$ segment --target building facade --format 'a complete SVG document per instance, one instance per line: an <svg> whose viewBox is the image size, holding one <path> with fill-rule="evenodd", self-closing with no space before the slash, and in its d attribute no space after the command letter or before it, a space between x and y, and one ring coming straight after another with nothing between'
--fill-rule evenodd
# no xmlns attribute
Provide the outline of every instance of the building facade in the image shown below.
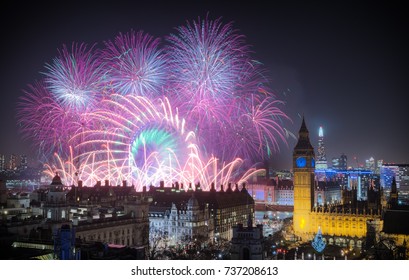
<svg viewBox="0 0 409 280"><path fill-rule="evenodd" d="M318 181L315 186L314 197L314 202L315 200L314 206L322 206L330 204L337 204L341 202L342 195L341 194L341 188L337 182L331 181Z"/></svg>
<svg viewBox="0 0 409 280"><path fill-rule="evenodd" d="M319 181L324 182L333 181L337 183L344 190L350 190L353 188L357 189L358 200L366 200L368 195L368 190L371 188L380 189L380 180L379 175L370 170L362 169L351 169L345 170L327 169L325 170L315 170L316 177Z"/></svg>
<svg viewBox="0 0 409 280"><path fill-rule="evenodd" d="M396 180L397 190L398 190L400 203L409 205L409 164L392 164L384 163L380 169L380 177L381 185L388 193L391 188L393 178Z"/></svg>
<svg viewBox="0 0 409 280"><path fill-rule="evenodd" d="M148 258L149 238L149 206L151 199L144 193L131 192L129 187L119 186L95 187L91 188L81 187L75 190L63 185L58 174L53 178L51 185L43 186L44 193L38 196L41 200L42 215L38 215L38 219L33 219L33 213L25 220L5 220L8 232L16 235L19 239L30 240L34 239L43 244L51 244L61 230L70 227L75 237L75 247L82 247L94 244L106 244L106 246L125 246L137 249L141 253L137 257ZM26 246L39 246L27 242ZM116 201L111 200L113 195Z"/></svg>
<svg viewBox="0 0 409 280"><path fill-rule="evenodd" d="M275 201L277 205L294 205L294 196L293 181L291 180L285 179L283 180L278 180L276 181L276 185L274 186L274 190L276 201Z"/></svg>
<svg viewBox="0 0 409 280"><path fill-rule="evenodd" d="M263 234L263 225L257 225L255 228L252 223L252 219L250 218L247 224L247 227L244 227L243 224L239 224L233 227L233 236L231 240L231 247L230 251L232 260L263 260L264 243Z"/></svg>
<svg viewBox="0 0 409 280"><path fill-rule="evenodd" d="M187 202L177 199L171 203L170 208L168 203L160 202L156 199L150 206L149 212L150 228L150 234L151 243L155 243L157 238L162 238L166 244L160 244L163 248L168 245L175 246L177 245L186 246L197 241L201 242L205 241L213 240L214 236L214 232L213 219L210 218L210 213L208 208L208 204L199 204L199 202L195 196L195 192L191 192L191 196Z"/></svg>
<svg viewBox="0 0 409 280"><path fill-rule="evenodd" d="M218 242L222 240L230 240L232 237L232 228L239 223L245 224L250 214L254 220L255 210L255 204L253 199L243 184L241 191L236 183L234 187L229 183L227 187L221 186L219 191L216 191L214 183L212 184L209 191L201 191L200 184L185 190L176 183L170 188L165 188L162 183L160 187L150 187L148 192L152 199L151 208L152 210L158 207L162 207L165 209L171 209L172 203L176 205L176 210L184 210L183 205L187 205L193 194L197 201L200 209L204 209L207 207L209 214L209 230L211 230L211 225L214 229L214 234L209 232L209 236L214 235L214 239L209 242ZM202 220L201 223L206 221Z"/></svg>
<svg viewBox="0 0 409 280"><path fill-rule="evenodd" d="M114 213L114 214L107 218L104 214L100 214L99 217L89 216L87 220L78 221L74 219L73 224L76 236L81 242L92 242L96 241L108 244L121 245L132 247L142 248L147 253L144 255L148 256L147 252L149 244L149 208L150 198L145 196L130 198L125 204L124 214L119 215Z"/></svg>

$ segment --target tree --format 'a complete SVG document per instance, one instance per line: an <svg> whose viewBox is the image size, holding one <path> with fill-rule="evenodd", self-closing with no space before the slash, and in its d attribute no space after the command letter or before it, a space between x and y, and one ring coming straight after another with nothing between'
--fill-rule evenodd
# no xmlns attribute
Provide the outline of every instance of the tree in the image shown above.
<svg viewBox="0 0 409 280"><path fill-rule="evenodd" d="M169 237L168 232L160 229L150 228L149 237L149 259L154 259L158 257L159 252L164 250L168 247Z"/></svg>

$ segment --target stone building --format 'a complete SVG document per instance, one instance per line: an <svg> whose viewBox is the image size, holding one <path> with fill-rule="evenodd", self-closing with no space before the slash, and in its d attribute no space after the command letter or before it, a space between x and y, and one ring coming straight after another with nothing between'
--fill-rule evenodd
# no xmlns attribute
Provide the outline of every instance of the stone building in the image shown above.
<svg viewBox="0 0 409 280"><path fill-rule="evenodd" d="M46 196L42 207L44 215L42 220L31 220L7 223L8 232L17 236L21 240L28 240L24 242L17 242L14 246L24 246L40 248L51 245L62 228L71 227L75 237L75 247L81 248L90 244L97 243L101 244L133 247L139 250L138 258L146 258L149 245L149 210L150 198L144 193L137 193L129 187L119 186L115 187L109 186L99 186L94 188L80 187L76 190L71 189L63 185L57 173L50 185L46 187ZM106 208L111 209L109 213ZM30 242L35 239L35 243ZM111 197L115 197L114 201Z"/></svg>
<svg viewBox="0 0 409 280"><path fill-rule="evenodd" d="M140 196L130 200L130 199L124 204L125 208L124 213L120 215L114 213L111 217L107 217L102 213L97 217L89 215L86 220L78 221L80 220L74 218L73 223L76 236L81 242L85 242L96 241L108 244L125 245L125 246L145 248L147 250L148 246L149 232L149 205L150 201L148 197Z"/></svg>
<svg viewBox="0 0 409 280"><path fill-rule="evenodd" d="M212 240L214 237L214 230L213 221L210 217L210 213L207 204L200 205L193 191L189 199L186 204L184 201L172 202L170 208L168 204L164 205L152 204L149 209L149 216L151 232L153 239L158 234L166 235L168 244L167 245L180 245L184 246L194 242L196 240L203 241Z"/></svg>
<svg viewBox="0 0 409 280"><path fill-rule="evenodd" d="M232 237L232 228L239 223L245 224L250 214L254 219L254 200L248 193L244 185L240 191L238 184L234 188L229 183L226 189L222 186L217 192L213 183L209 191L202 191L200 185L196 185L194 189L191 185L186 192L183 187L179 188L179 184L175 184L170 188L165 188L163 182L158 188L150 187L148 195L152 197L152 202L150 208L150 215L160 215L157 209L162 207L162 214L167 210L170 216L171 214L172 204L176 204L173 208L175 218L178 214L181 218L185 215L184 211L188 209L189 200L192 206L192 210L196 209L197 213L196 224L196 232L201 232L207 228L207 232L206 236L210 242L217 242L221 240L230 240ZM208 216L209 221L206 222ZM166 225L162 222L161 225ZM161 216L167 219L167 217Z"/></svg>
<svg viewBox="0 0 409 280"><path fill-rule="evenodd" d="M322 206L330 204L336 204L340 203L341 199L341 188L338 182L332 181L318 181L317 183L316 181L314 196L315 206Z"/></svg>
<svg viewBox="0 0 409 280"><path fill-rule="evenodd" d="M78 186L73 186L70 190L67 195L67 200L71 205L75 205L85 207L114 207L123 206L123 204L127 199L136 195L135 187L127 185L127 181L123 181L122 186L111 186L108 180L105 181L103 186L99 180L93 187L87 187L82 185L82 181L78 181Z"/></svg>
<svg viewBox="0 0 409 280"><path fill-rule="evenodd" d="M282 180L277 180L273 182L275 182L275 186L274 191L275 191L276 203L280 205L293 205L294 203L293 181L288 179L284 179Z"/></svg>
<svg viewBox="0 0 409 280"><path fill-rule="evenodd" d="M243 227L243 224L239 224L233 227L233 237L231 240L231 247L230 251L231 255L231 259L236 260L262 260L263 258L264 245L263 232L263 225L258 225L255 227L253 227L251 216L247 222L247 227Z"/></svg>

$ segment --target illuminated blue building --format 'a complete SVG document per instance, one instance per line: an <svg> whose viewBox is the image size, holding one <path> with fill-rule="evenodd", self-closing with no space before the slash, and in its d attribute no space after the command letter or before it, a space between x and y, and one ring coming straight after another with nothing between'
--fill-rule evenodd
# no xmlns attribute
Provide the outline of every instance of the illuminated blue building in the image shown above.
<svg viewBox="0 0 409 280"><path fill-rule="evenodd" d="M341 189L346 190L357 189L357 200L367 200L368 195L368 191L371 187L377 190L381 189L380 188L380 181L379 176L370 170L355 169L343 170L336 170L332 169L318 170L316 168L315 173L317 178L321 178L321 180L328 181L333 181L338 183Z"/></svg>
<svg viewBox="0 0 409 280"><path fill-rule="evenodd" d="M380 172L380 178L381 186L386 190L387 194L391 188L393 178L395 178L398 192L399 196L400 203L405 204L409 204L409 164L386 164L381 165Z"/></svg>

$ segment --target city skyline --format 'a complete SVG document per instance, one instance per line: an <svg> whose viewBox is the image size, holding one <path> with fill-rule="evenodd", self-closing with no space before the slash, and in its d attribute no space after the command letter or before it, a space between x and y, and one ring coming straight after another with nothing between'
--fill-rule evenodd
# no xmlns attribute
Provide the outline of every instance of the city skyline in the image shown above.
<svg viewBox="0 0 409 280"><path fill-rule="evenodd" d="M403 9L390 4L382 3L367 9L363 3L352 7L347 4L305 6L280 3L270 9L260 3L251 6L243 5L239 7L232 2L216 5L212 3L173 3L155 6L149 4L117 5L102 4L77 7L73 4L62 11L55 6L18 8L10 4L2 12L14 15L15 24L6 31L7 42L2 53L2 96L1 125L4 132L0 147L0 154L33 154L28 147L29 143L23 142L17 128L15 109L17 102L27 85L41 78L41 72L45 71L44 65L51 62L63 44L69 45L73 42L101 43L114 37L120 32L125 33L131 30L141 30L158 38L174 32L176 27L207 14L213 19L221 18L224 23L233 22L233 27L246 37L246 43L250 45L256 59L265 65L271 88L286 104L283 110L294 122L287 127L296 136L303 114L310 129L312 143L317 150L319 126L323 126L328 163L334 157L346 153L350 164L355 155L362 164L371 157L389 162L403 163L408 161L409 153L402 130L405 126L403 97L406 89L404 64L407 60L406 48L407 42L398 34L403 33L404 24ZM291 164L291 150L295 144L295 139L289 137L288 146L281 144L281 150L273 160L275 168L289 168Z"/></svg>

